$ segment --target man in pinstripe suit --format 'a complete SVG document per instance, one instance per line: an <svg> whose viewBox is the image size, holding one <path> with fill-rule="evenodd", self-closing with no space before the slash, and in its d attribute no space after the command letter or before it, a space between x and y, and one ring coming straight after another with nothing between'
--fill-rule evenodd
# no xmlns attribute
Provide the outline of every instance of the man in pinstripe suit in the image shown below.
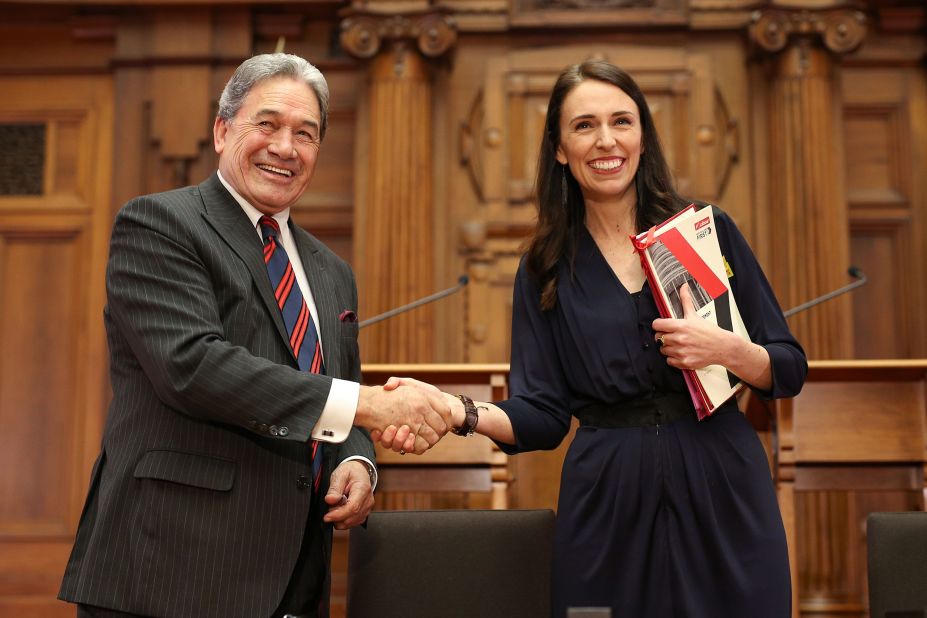
<svg viewBox="0 0 927 618"><path fill-rule="evenodd" d="M450 410L439 396L406 387L392 391L359 385L355 282L349 266L289 219L289 209L309 185L326 127L329 93L323 75L305 60L287 54L267 54L244 61L223 90L213 134L220 170L200 185L134 199L121 210L114 223L107 274L106 324L110 351L113 398L78 532L59 597L78 604L78 616L201 618L270 618L326 615L331 527L346 528L363 523L373 505L374 453L367 431L409 424L416 453L425 451L448 430ZM270 216L279 224L279 238L319 337L324 375L300 370L264 261L261 217ZM322 441L323 483L317 494L311 485L312 440Z"/></svg>

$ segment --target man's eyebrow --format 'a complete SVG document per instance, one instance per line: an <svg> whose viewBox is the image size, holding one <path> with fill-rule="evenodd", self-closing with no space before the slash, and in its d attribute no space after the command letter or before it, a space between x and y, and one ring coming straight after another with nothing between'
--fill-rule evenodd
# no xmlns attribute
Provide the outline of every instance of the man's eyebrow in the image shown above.
<svg viewBox="0 0 927 618"><path fill-rule="evenodd" d="M264 116L270 116L276 118L280 117L280 112L274 109L268 108L264 108L257 111L254 117L256 118ZM312 119L306 118L300 123L304 126L308 126L314 128L318 128L319 126L318 122Z"/></svg>

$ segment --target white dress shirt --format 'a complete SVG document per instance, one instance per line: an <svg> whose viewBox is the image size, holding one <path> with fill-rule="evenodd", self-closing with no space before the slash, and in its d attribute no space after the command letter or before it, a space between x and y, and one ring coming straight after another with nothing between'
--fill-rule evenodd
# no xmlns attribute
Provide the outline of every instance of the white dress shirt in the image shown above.
<svg viewBox="0 0 927 618"><path fill-rule="evenodd" d="M324 442L339 443L345 440L352 427L358 403L360 384L332 377L332 387L321 415L311 433L312 438ZM307 304L317 332L324 362L325 351L322 347L317 308L292 235L288 225L290 209L288 208L272 216L280 226L279 240L290 260L300 290ZM263 214L248 202L218 173L218 178L239 204L251 221L259 238L263 241L259 221ZM366 457L354 456L347 459L359 459L365 462L372 473L372 484L376 485L376 468Z"/></svg>

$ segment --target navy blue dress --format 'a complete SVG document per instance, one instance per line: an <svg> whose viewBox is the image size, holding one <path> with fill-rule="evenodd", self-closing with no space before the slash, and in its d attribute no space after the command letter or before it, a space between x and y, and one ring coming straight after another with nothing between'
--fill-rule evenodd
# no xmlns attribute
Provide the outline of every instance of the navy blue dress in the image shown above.
<svg viewBox="0 0 927 618"><path fill-rule="evenodd" d="M563 618L568 607L611 607L613 618L787 618L790 614L790 579L785 534L765 453L755 432L732 400L703 422L690 417L659 427L579 428L563 464L554 549L553 616ZM555 448L568 432L573 411L594 403L610 404L621 415L621 402L664 392L687 393L682 373L668 365L653 340L652 321L659 316L648 284L635 296L616 277L585 227L578 231L574 272L564 263L559 270L557 306L551 311L540 311L539 289L521 264L515 282L512 333L511 398L499 403L512 420L517 444L500 446L508 453ZM766 399L797 395L808 371L804 352L789 330L767 280L743 236L728 216L715 208L720 245L733 273L730 284L752 341L765 347L770 356L773 380L771 391L758 393Z"/></svg>

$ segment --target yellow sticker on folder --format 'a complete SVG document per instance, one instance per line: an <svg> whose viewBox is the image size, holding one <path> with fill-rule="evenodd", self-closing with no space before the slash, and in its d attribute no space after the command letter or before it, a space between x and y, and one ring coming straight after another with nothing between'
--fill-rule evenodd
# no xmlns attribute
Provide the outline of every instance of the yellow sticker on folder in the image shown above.
<svg viewBox="0 0 927 618"><path fill-rule="evenodd" d="M722 256L723 261L726 272L728 278L732 278L734 276L731 268L727 260L726 261L726 257Z"/></svg>

